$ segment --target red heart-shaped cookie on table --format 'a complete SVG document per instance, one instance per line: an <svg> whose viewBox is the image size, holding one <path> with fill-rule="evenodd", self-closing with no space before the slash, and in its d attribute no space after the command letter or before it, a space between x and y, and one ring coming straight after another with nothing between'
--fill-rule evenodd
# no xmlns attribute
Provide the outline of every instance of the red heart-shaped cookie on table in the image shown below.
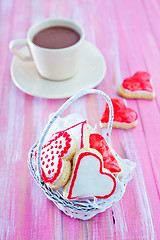
<svg viewBox="0 0 160 240"><path fill-rule="evenodd" d="M42 177L45 182L50 186L54 188L57 188L63 186L69 178L71 169L71 164L69 160L71 160L74 154L75 154L76 148L75 142L71 135L66 131L62 131L52 135L52 138L42 147L41 156L41 163ZM35 160L37 160L37 150L35 153ZM60 179L60 180L57 184L58 179ZM61 179L61 175L63 175L62 179Z"/></svg>
<svg viewBox="0 0 160 240"><path fill-rule="evenodd" d="M123 99L119 99L115 98L116 99L111 99L113 106L114 113L113 128L117 128L128 129L135 127L137 124L138 115L137 114L133 109L127 107L124 100ZM105 110L100 121L100 126L102 127L106 127L108 126L109 118L109 107L106 103Z"/></svg>
<svg viewBox="0 0 160 240"><path fill-rule="evenodd" d="M119 165L115 155L112 151L111 148L106 141L103 136L99 135L101 134L93 133L95 134L90 134L89 143L90 141L90 148L96 149L98 152L102 155L103 159L104 168L108 169L112 173L117 173L121 172L121 169Z"/></svg>
<svg viewBox="0 0 160 240"><path fill-rule="evenodd" d="M119 86L118 93L121 96L127 98L144 99L152 99L155 97L155 93L151 82L151 77L149 73L145 72L136 72L132 77L128 78L123 81L122 85Z"/></svg>
<svg viewBox="0 0 160 240"><path fill-rule="evenodd" d="M100 153L94 149L84 149L86 148L79 150L75 156L73 162L73 167L72 174L69 181L65 187L64 188L63 194L67 199L86 198L90 198L94 197L99 198L107 198L111 196L114 192L116 188L116 180L113 174L108 170L103 168L103 162L102 157Z"/></svg>

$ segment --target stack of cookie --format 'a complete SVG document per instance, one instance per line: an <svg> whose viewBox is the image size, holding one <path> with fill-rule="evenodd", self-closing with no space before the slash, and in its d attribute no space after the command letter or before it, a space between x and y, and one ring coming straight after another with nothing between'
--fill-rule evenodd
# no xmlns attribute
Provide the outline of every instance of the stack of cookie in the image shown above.
<svg viewBox="0 0 160 240"><path fill-rule="evenodd" d="M114 100L112 100L102 91L93 89L89 89L76 94L69 99L59 108L57 112L51 115L48 123L45 127L43 132L38 142L30 149L28 161L31 174L39 186L44 192L48 198L54 202L56 206L66 214L72 217L84 220L90 219L97 214L104 211L122 198L127 184L132 179L132 173L135 167L134 163L127 159L122 159L112 148L109 144L109 138L111 133L114 116L113 111ZM80 120L72 114L64 119L60 117L62 113L68 106L81 97L88 94L98 94L105 98L107 104L107 120L106 139L101 135L95 132L90 126L86 120L85 122L82 116Z"/></svg>
<svg viewBox="0 0 160 240"><path fill-rule="evenodd" d="M41 165L42 177L47 186L54 189L54 190L61 187L64 187L63 192L63 196L67 199L73 199L94 198L92 197L101 198L107 198L111 196L115 191L116 187L116 176L122 172L122 167L113 150L109 145L105 139L100 134L96 133L91 133L91 128L87 122L88 121L83 121L64 130L54 133L48 141L48 142L43 145L40 158L41 160ZM35 151L35 163L37 160L37 151Z"/></svg>

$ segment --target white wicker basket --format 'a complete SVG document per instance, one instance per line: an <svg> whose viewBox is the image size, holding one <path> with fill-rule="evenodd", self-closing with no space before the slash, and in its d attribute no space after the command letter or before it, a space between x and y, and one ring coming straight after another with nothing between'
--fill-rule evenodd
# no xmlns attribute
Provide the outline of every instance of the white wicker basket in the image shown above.
<svg viewBox="0 0 160 240"><path fill-rule="evenodd" d="M30 172L36 182L50 200L53 201L56 206L66 214L71 217L80 219L87 220L91 218L97 214L104 211L111 206L116 202L121 199L125 191L126 186L127 182L131 179L133 170L136 165L130 161L126 159L122 159L115 153L119 160L123 165L124 171L125 173L123 177L116 176L117 187L113 195L106 199L96 199L98 198L90 199L82 199L70 200L66 199L62 196L61 191L57 190L56 191L47 186L43 180L42 175L40 162L41 150L46 136L52 125L56 120L62 113L70 104L78 99L83 96L92 93L101 95L105 98L109 106L110 113L109 118L109 122L107 130L106 140L109 141L110 134L112 129L112 124L114 116L113 113L113 107L110 98L103 92L99 90L92 89L83 91L75 95L65 102L59 109L51 118L49 122L45 128L39 140L30 150L28 158L28 161ZM34 156L36 150L37 152L37 170L35 166L35 161Z"/></svg>

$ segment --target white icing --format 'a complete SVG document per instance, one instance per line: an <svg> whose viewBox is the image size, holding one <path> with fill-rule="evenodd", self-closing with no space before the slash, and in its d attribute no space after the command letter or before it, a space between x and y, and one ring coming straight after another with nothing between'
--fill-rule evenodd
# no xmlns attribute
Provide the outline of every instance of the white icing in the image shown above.
<svg viewBox="0 0 160 240"><path fill-rule="evenodd" d="M131 91L125 88L124 88L126 92L132 93L130 92L142 94L144 93L147 94L150 94L154 92L150 92L143 90Z"/></svg>
<svg viewBox="0 0 160 240"><path fill-rule="evenodd" d="M67 116L63 119L64 123L63 130L71 127L72 126L84 121L85 120L81 115L77 113L72 113L74 114L71 114Z"/></svg>
<svg viewBox="0 0 160 240"><path fill-rule="evenodd" d="M92 155L90 155L82 158L78 169L77 175L72 191L72 197L76 197L79 196L84 197L102 196L109 195L112 191L114 187L114 183L112 178L108 175L104 174L101 174L99 171L100 167L100 163L98 159Z"/></svg>

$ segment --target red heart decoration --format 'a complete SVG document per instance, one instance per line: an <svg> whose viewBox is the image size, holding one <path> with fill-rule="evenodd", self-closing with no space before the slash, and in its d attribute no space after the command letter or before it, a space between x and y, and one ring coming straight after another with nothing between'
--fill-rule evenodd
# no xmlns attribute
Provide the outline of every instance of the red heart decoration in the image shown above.
<svg viewBox="0 0 160 240"><path fill-rule="evenodd" d="M136 112L132 109L127 107L123 99L118 99L114 98L116 99L111 99L113 105L114 113L114 120L112 121L116 122L127 123L132 123L136 121L138 117ZM109 119L109 107L107 103L106 105L105 110L102 116L101 121L102 125L104 123L108 123Z"/></svg>
<svg viewBox="0 0 160 240"><path fill-rule="evenodd" d="M94 196L97 198L107 198L111 196L114 192L116 188L116 180L113 174L108 170L103 168L102 160L96 150L92 149L81 149L77 154L74 159L74 167L72 175L70 179L70 182L65 186L64 191L64 196L69 199L84 198L89 198Z"/></svg>
<svg viewBox="0 0 160 240"><path fill-rule="evenodd" d="M56 181L60 174L63 167L63 158L66 158L71 148L72 143L72 139L69 133L65 131L61 131L52 135L52 137L49 142L42 147L41 158L41 164L42 174L43 180L47 183L52 183L55 181ZM35 153L35 160L37 157L37 150Z"/></svg>
<svg viewBox="0 0 160 240"><path fill-rule="evenodd" d="M138 72L136 73L131 77L124 80L122 84L123 88L124 88L130 91L144 91L153 92L153 88L150 82L151 77L149 73L145 72Z"/></svg>
<svg viewBox="0 0 160 240"><path fill-rule="evenodd" d="M114 156L109 147L106 141L103 136L99 135L101 134L93 133L95 134L90 134L90 140L89 138L90 146L90 147L95 149L101 154L103 158L104 168L108 169L109 170L113 173L117 173L121 171L121 168L120 168L115 156Z"/></svg>

